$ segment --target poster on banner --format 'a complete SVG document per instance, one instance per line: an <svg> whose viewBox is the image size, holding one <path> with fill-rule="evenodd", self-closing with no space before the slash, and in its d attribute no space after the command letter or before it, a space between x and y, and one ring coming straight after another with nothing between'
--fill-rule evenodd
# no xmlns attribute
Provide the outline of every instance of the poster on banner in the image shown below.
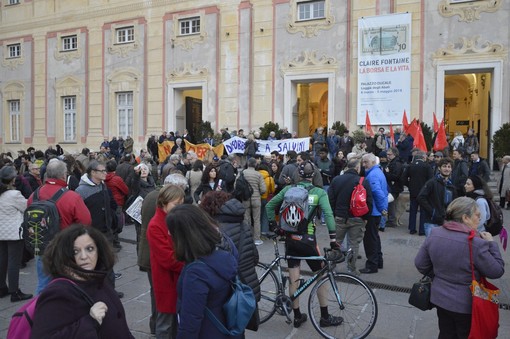
<svg viewBox="0 0 510 339"><path fill-rule="evenodd" d="M139 196L138 196L131 205L127 208L126 212L131 218L135 220L140 224L142 223L141 218L141 210L143 201L143 197Z"/></svg>
<svg viewBox="0 0 510 339"><path fill-rule="evenodd" d="M300 152L309 150L310 146L310 138L292 138L294 139L272 140L256 140L258 147L257 154L264 155L270 154L271 152L276 151L280 154L287 154L288 150L293 150L298 153ZM237 137L233 137L224 141L223 144L227 153L229 154L234 153L240 154L244 154L244 144L247 140L242 138Z"/></svg>
<svg viewBox="0 0 510 339"><path fill-rule="evenodd" d="M403 110L409 111L411 99L411 31L412 13L404 13L369 17L363 17L358 20L358 86L357 125L363 125L365 121L365 115L368 110L370 115L371 123L377 125L387 125L400 121Z"/></svg>
<svg viewBox="0 0 510 339"><path fill-rule="evenodd" d="M198 159L202 160L206 159L211 160L214 155L222 156L224 151L224 146L222 143L214 147L207 143L197 144L193 144L186 140L185 139L186 151L194 151L197 155Z"/></svg>

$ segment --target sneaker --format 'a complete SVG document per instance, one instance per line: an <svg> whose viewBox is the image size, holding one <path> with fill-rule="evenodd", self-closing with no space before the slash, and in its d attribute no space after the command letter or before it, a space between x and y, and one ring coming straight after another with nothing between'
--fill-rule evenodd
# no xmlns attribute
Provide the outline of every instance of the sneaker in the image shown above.
<svg viewBox="0 0 510 339"><path fill-rule="evenodd" d="M122 277L122 273L115 273L114 276L115 276L115 280L117 280L121 278Z"/></svg>
<svg viewBox="0 0 510 339"><path fill-rule="evenodd" d="M295 316L294 321L294 328L299 328L303 323L307 321L307 314L303 313L302 312L301 317L297 318Z"/></svg>
<svg viewBox="0 0 510 339"><path fill-rule="evenodd" d="M329 314L327 318L320 317L320 327L338 326L342 323L344 319L343 318L339 316L337 317L330 314Z"/></svg>
<svg viewBox="0 0 510 339"><path fill-rule="evenodd" d="M255 240L254 243L256 246L259 246L263 244L263 241L261 240Z"/></svg>

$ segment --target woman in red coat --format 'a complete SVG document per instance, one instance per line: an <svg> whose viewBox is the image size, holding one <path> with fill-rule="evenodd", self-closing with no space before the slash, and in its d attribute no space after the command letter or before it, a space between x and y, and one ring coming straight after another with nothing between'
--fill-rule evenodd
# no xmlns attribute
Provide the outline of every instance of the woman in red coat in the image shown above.
<svg viewBox="0 0 510 339"><path fill-rule="evenodd" d="M182 203L184 199L185 193L180 187L172 185L168 185L161 190L158 197L157 208L154 217L150 220L147 231L147 239L149 244L151 269L152 273L152 280L156 304L156 308L158 312L156 320L156 338L175 338L177 329L176 309L177 297L177 282L184 263L175 259L173 241L168 229L165 221L167 213L174 207Z"/></svg>

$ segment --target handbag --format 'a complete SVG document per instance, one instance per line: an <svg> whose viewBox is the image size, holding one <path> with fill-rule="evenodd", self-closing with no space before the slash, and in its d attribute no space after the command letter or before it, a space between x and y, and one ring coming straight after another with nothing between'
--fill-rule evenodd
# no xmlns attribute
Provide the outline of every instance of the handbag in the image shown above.
<svg viewBox="0 0 510 339"><path fill-rule="evenodd" d="M433 308L433 306L430 301L431 288L432 278L426 275L424 275L419 281L414 284L411 290L408 302L412 305L423 311L427 311Z"/></svg>
<svg viewBox="0 0 510 339"><path fill-rule="evenodd" d="M490 339L497 338L498 334L499 320L499 302L497 297L500 292L498 288L487 281L485 277L480 277L480 282L476 281L474 270L472 247L472 241L476 233L472 230L468 238L470 254L470 260L472 275L472 283L470 287L472 294L472 312L470 333L468 339Z"/></svg>

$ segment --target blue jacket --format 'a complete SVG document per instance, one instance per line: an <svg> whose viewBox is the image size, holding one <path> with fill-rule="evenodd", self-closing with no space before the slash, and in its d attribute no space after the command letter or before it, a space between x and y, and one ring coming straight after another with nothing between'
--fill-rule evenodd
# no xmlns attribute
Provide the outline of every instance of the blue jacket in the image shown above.
<svg viewBox="0 0 510 339"><path fill-rule="evenodd" d="M370 169L365 171L365 178L370 184L372 192L373 204L372 212L371 216L381 216L383 211L388 211L388 191L387 182L385 176L380 167L376 165Z"/></svg>
<svg viewBox="0 0 510 339"><path fill-rule="evenodd" d="M177 310L179 322L178 329L177 338L232 338L222 334L209 319L205 313L205 307L208 307L223 324L226 321L222 311L222 307L231 295L231 286L229 282L234 278L237 272L238 264L236 257L238 252L233 248L233 254L223 250L216 250L210 255L192 263L187 264L181 273L178 283L178 293Z"/></svg>

